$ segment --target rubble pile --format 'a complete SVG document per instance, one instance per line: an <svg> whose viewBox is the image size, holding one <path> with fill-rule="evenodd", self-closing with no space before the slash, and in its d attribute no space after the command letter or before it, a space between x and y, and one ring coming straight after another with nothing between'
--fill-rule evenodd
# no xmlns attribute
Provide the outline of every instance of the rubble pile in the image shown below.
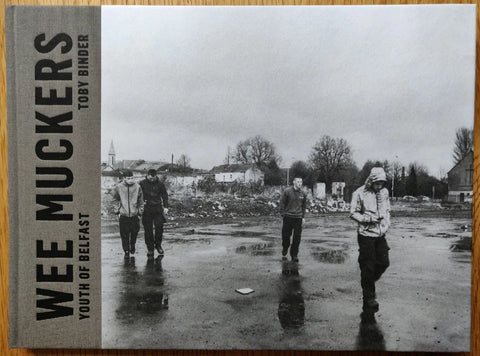
<svg viewBox="0 0 480 356"><path fill-rule="evenodd" d="M227 218L257 216L272 216L279 215L280 191L263 194L244 196L226 193L222 194L205 194L197 196L178 194L171 194L169 200L169 215L174 218ZM343 202L331 200L323 200L313 199L309 196L307 206L307 213L314 214L318 214L347 211L349 206ZM110 194L106 193L102 196L102 216L110 216L114 215L113 200Z"/></svg>
<svg viewBox="0 0 480 356"><path fill-rule="evenodd" d="M224 217L251 216L266 216L278 214L278 201L274 202L262 197L238 197L230 195L211 195L213 196L193 197L185 197L181 199L172 198L170 202L170 211L172 216L181 217L215 217L220 218Z"/></svg>

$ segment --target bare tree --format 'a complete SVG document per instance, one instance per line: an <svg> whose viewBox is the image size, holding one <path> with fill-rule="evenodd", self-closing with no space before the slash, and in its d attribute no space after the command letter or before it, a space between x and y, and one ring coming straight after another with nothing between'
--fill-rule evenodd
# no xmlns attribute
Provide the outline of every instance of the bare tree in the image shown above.
<svg viewBox="0 0 480 356"><path fill-rule="evenodd" d="M329 189L333 180L341 170L352 163L352 150L347 141L342 138L333 138L325 134L313 147L309 159L311 165L319 174L319 178L325 181L328 190Z"/></svg>
<svg viewBox="0 0 480 356"><path fill-rule="evenodd" d="M239 142L237 145L235 155L234 153L234 158L237 163L241 163L245 164L248 163L252 163L250 162L249 145L250 147L249 139L247 139L247 140Z"/></svg>
<svg viewBox="0 0 480 356"><path fill-rule="evenodd" d="M473 130L465 127L460 127L462 128L457 129L456 133L455 144L453 151L453 157L455 164L461 161L473 148Z"/></svg>
<svg viewBox="0 0 480 356"><path fill-rule="evenodd" d="M176 165L183 167L183 168L187 168L190 167L191 160L187 155L183 154L181 154L176 163L178 164Z"/></svg>
<svg viewBox="0 0 480 356"><path fill-rule="evenodd" d="M259 165L266 165L271 162L279 163L280 157L276 152L274 144L263 137L259 135L245 140L238 143L236 148L235 157L236 162L245 164L249 163L253 163Z"/></svg>

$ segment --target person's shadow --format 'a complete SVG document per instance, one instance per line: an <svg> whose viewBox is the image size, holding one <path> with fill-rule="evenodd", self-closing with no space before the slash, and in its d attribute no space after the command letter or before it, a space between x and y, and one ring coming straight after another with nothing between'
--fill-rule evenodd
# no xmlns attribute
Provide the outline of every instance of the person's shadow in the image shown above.
<svg viewBox="0 0 480 356"><path fill-rule="evenodd" d="M303 296L303 292L301 284L301 277L298 271L298 263L296 263L284 260L282 263L282 274L280 280L278 316L282 329L299 329L305 324L305 305Z"/></svg>
<svg viewBox="0 0 480 356"><path fill-rule="evenodd" d="M357 351L358 350L381 351L386 349L384 336L381 329L377 323L375 318L374 313L364 311L360 315L361 319L359 327L359 333L357 338L356 347Z"/></svg>

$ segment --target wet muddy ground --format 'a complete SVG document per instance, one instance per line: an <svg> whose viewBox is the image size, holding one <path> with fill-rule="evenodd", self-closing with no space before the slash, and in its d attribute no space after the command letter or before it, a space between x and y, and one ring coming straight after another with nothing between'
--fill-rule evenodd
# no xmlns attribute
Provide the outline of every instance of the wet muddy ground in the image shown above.
<svg viewBox="0 0 480 356"><path fill-rule="evenodd" d="M239 218L226 224L167 225L164 237L165 258L147 259L142 229L137 242L137 254L125 260L116 223L106 221L102 228L102 286L103 348L211 349L283 349L350 350L357 349L376 350L459 351L468 350L470 330L471 231L461 226L471 224L469 216L441 217L396 217L387 238L390 248L390 267L377 284L377 297L381 309L375 316L361 315L361 293L355 225L347 216L334 214L307 218L302 236L298 264L281 258L281 219L272 217L256 218ZM248 287L255 291L242 296L234 290Z"/></svg>

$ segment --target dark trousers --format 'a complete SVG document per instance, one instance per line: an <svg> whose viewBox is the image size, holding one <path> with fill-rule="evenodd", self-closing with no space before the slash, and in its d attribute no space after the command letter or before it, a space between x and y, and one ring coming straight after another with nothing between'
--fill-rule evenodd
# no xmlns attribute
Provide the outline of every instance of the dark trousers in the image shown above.
<svg viewBox="0 0 480 356"><path fill-rule="evenodd" d="M291 257L297 257L298 255L299 247L301 239L302 225L302 218L294 218L285 216L283 219L282 234L282 246L284 250L287 250L291 243L290 253ZM293 236L292 243L290 242L290 238L292 234L293 230Z"/></svg>
<svg viewBox="0 0 480 356"><path fill-rule="evenodd" d="M120 216L119 218L120 234L122 242L122 247L125 252L134 251L138 233L140 227L139 220L137 216L130 217L124 216Z"/></svg>
<svg viewBox="0 0 480 356"><path fill-rule="evenodd" d="M157 207L145 208L145 210L142 218L142 222L144 227L145 235L145 241L148 251L154 251L154 247L161 247L162 240L163 236L163 227L165 220L163 214L163 208L161 206ZM153 228L155 225L155 233L154 235Z"/></svg>
<svg viewBox="0 0 480 356"><path fill-rule="evenodd" d="M359 254L358 262L359 262L361 273L361 284L363 292L363 297L364 301L375 298L375 282L379 280L381 276L389 266L389 247L384 236L378 237L369 237L358 234Z"/></svg>

